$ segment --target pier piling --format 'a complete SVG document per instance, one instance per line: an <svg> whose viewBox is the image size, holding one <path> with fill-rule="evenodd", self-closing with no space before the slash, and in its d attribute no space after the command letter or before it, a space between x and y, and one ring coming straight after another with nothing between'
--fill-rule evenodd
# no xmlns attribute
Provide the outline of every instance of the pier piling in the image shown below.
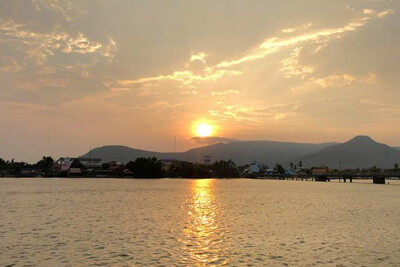
<svg viewBox="0 0 400 267"><path fill-rule="evenodd" d="M385 184L385 177L374 176L373 179L373 183L376 184Z"/></svg>

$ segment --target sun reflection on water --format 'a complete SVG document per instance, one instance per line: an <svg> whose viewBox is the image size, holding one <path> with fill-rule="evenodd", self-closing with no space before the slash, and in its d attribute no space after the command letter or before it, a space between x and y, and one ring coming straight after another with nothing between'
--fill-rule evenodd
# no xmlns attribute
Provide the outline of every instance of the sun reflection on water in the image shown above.
<svg viewBox="0 0 400 267"><path fill-rule="evenodd" d="M221 211L221 207L217 202L215 198L213 184L215 180L204 179L202 180L194 180L191 189L189 197L187 201L187 221L183 230L184 234L184 238L180 240L183 244L184 255L182 255L184 261L193 265L199 266L210 265L224 265L228 263L226 256L229 246L226 239L226 228L222 226L218 219Z"/></svg>

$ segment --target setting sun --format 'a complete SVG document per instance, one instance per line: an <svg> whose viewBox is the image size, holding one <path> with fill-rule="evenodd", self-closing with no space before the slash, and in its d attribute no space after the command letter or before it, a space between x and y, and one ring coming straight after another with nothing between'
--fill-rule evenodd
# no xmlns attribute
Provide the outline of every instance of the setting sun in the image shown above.
<svg viewBox="0 0 400 267"><path fill-rule="evenodd" d="M196 124L195 132L197 136L202 137L206 137L211 135L212 133L212 126L209 124L205 123L201 123L197 125Z"/></svg>

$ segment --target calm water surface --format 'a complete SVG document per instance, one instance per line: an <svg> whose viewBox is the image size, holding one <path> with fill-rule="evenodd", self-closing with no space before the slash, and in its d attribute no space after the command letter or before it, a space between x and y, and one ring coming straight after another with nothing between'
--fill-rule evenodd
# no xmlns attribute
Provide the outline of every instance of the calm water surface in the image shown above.
<svg viewBox="0 0 400 267"><path fill-rule="evenodd" d="M0 266L120 266L157 265L202 266L206 265L255 266L400 266L400 184L392 181L390 185L376 185L361 183L326 183L291 181L243 180L185 180L173 179L151 180L75 179L0 179Z"/></svg>

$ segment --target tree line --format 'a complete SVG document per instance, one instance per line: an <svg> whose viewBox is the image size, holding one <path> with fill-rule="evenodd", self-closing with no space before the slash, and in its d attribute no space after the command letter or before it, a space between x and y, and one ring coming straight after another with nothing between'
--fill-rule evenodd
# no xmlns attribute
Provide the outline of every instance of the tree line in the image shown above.
<svg viewBox="0 0 400 267"><path fill-rule="evenodd" d="M35 164L30 164L26 162L16 162L14 159L10 160L5 160L1 158L0 159L0 174L6 174L16 176L21 175L21 171L25 169L37 169L41 171L46 173L51 171L53 167L54 161L52 157L48 156L45 156Z"/></svg>
<svg viewBox="0 0 400 267"><path fill-rule="evenodd" d="M179 178L220 178L239 177L243 176L245 171L250 165L237 166L232 160L220 160L210 164L202 164L183 161L173 161L167 164L160 160L154 157L147 158L141 157L120 166L121 175L126 175L121 171L129 170L128 177L139 178L160 178L164 177ZM13 158L11 161L6 161L0 158L0 175L21 176L21 171L29 168L38 170L42 176L52 176L57 175L66 176L66 173L54 173L54 159L49 156L45 156L35 164L29 164L25 162L15 162ZM104 163L100 170L86 170L85 166L77 159L71 163L70 168L78 168L82 170L82 176L92 176L96 173L109 171L110 167L110 163ZM312 169L321 167L304 168L301 160L297 165L290 163L290 170L311 174ZM371 168L363 169L356 169L356 171L365 172L378 172L385 171L373 165ZM285 174L285 169L281 164L277 163L272 170L276 173ZM396 163L393 168L386 171L399 171L399 165ZM108 172L110 176L115 175L116 172L112 173Z"/></svg>
<svg viewBox="0 0 400 267"><path fill-rule="evenodd" d="M239 172L235 163L231 160L224 160L216 161L212 164L199 164L182 161L175 161L169 164L163 164L163 162L154 157L150 158L138 158L134 161L129 162L124 166L133 173L133 177L138 178L158 178L162 177L179 178L218 178L239 177Z"/></svg>

